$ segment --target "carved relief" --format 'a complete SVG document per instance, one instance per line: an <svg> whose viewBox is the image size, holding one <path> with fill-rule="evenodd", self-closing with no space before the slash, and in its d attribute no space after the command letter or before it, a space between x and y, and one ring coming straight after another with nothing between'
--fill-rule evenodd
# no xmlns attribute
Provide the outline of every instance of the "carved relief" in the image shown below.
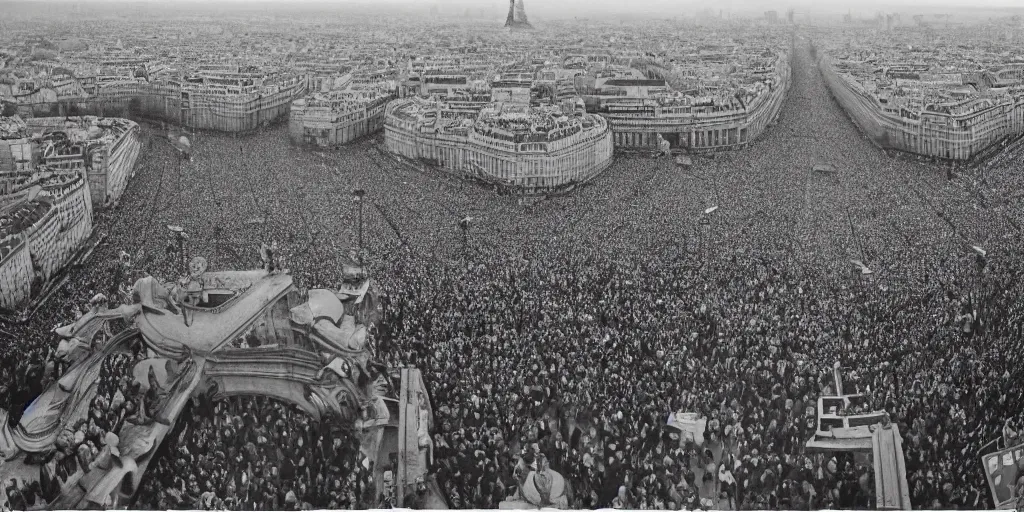
<svg viewBox="0 0 1024 512"><path fill-rule="evenodd" d="M218 343L219 339L244 340L255 327L253 317L279 305L285 292L295 292L286 270L269 275L261 272L206 272L205 260L194 258L187 277L176 283L167 283L149 275L136 281L131 289L132 304L109 310L104 296L94 296L89 308L75 323L54 329L62 339L58 353L70 362L94 355L62 378L60 411L73 410L79 399L82 374L99 374L97 349L107 353L126 341L140 341L151 351L149 358L131 366L144 394L132 402L132 413L116 434L121 440L109 443L111 450L89 467L81 486L70 493L66 489L48 505L69 509L88 502L113 507L132 496L153 449L180 412L186 396L217 391L219 384L232 389L238 388L229 379L250 379L254 366L261 377L260 384L286 380L291 394L281 393L287 400L303 402L295 393L296 382L305 389L303 409L340 428L355 428L379 444L383 429L391 417L383 397L393 390L386 368L374 361L367 340L367 323L376 321L377 289L365 278L340 291L312 290L299 306L291 308L291 321L285 316L259 328L288 331L280 346L247 349L239 343ZM119 318L133 321L137 330L113 337L108 321ZM12 456L35 452L37 445L22 449L13 441L5 443L0 431L0 448L10 445ZM232 299L206 309L206 294L231 294ZM45 450L74 444L57 432ZM223 355L229 371L221 375L214 371L218 355ZM420 402L420 413L430 410L424 393L409 397ZM262 389L242 386L244 393L266 393ZM193 379L197 371L208 372L200 384ZM194 325L179 314L185 312L198 318ZM305 336L302 344L293 340Z"/></svg>
<svg viewBox="0 0 1024 512"><path fill-rule="evenodd" d="M110 330L108 321L118 318L129 320L140 312L140 307L133 305L125 305L112 310L107 308L107 299L103 294L98 294L91 299L89 310L78 318L74 323L58 327L52 331L61 338L57 348L56 354L59 359L68 364L73 364L106 344L113 336Z"/></svg>

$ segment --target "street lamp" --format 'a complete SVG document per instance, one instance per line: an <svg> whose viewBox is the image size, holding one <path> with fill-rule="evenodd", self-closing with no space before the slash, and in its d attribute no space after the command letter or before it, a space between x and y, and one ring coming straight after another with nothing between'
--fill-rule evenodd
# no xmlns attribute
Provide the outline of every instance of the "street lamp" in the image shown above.
<svg viewBox="0 0 1024 512"><path fill-rule="evenodd" d="M359 261L361 270L363 266L363 198L367 192L363 189L359 188L353 190L354 201L358 203L359 207L358 241L359 251Z"/></svg>
<svg viewBox="0 0 1024 512"><path fill-rule="evenodd" d="M177 242L178 246L177 250L179 256L182 274L187 272L185 249L185 243L189 237L182 227L173 225L168 225L167 228L174 234L172 235Z"/></svg>
<svg viewBox="0 0 1024 512"><path fill-rule="evenodd" d="M719 206L713 206L704 210L700 218L700 222L701 226L700 230L701 236L701 245L705 260L708 258L708 251L710 243L709 238L711 238L711 222L712 214L718 210ZM705 233L706 230L709 233Z"/></svg>
<svg viewBox="0 0 1024 512"><path fill-rule="evenodd" d="M467 216L458 221L459 228L462 230L463 236L463 257L466 258L468 250L468 231L473 217Z"/></svg>
<svg viewBox="0 0 1024 512"><path fill-rule="evenodd" d="M987 251L979 246L975 245L971 247L973 252L976 266L973 273L971 288L971 292L975 300L981 301L982 289L985 285L984 281L979 281L985 271L988 262Z"/></svg>

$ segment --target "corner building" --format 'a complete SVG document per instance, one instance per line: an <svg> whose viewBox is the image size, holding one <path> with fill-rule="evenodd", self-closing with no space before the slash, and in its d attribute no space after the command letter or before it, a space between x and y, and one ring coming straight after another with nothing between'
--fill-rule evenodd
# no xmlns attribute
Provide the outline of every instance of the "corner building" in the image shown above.
<svg viewBox="0 0 1024 512"><path fill-rule="evenodd" d="M1020 136L1024 131L1024 66L1012 64L994 72L986 71L979 82L986 83L978 93L964 84L973 79L965 73L961 83L941 84L939 93L931 93L917 78L929 67L920 66L924 71L912 69L905 72L915 78L904 78L899 88L894 66L887 69L885 74L869 72L873 67L868 64L823 54L818 64L832 95L869 139L881 147L944 160L962 161L971 159L1002 141ZM900 95L894 90L910 89L916 94Z"/></svg>
<svg viewBox="0 0 1024 512"><path fill-rule="evenodd" d="M658 150L658 134L673 147L697 153L741 149L761 134L778 115L791 85L790 58L785 52L774 56L772 65L753 70L751 74L753 79L741 93L728 98L694 97L685 94L669 92L664 80L629 79L605 81L606 87L621 89L624 94L605 97L594 95L597 105L593 111L607 119L615 134L615 147L629 151ZM632 91L646 91L650 89L658 91L636 94Z"/></svg>
<svg viewBox="0 0 1024 512"><path fill-rule="evenodd" d="M388 105L385 117L385 140L387 149L393 154L438 168L454 174L516 189L525 193L542 193L567 188L591 179L607 168L613 160L613 135L607 121L600 116L586 113L581 101L567 101L558 106L535 107L498 102L485 104L473 109L452 106L440 100L412 98L393 101Z"/></svg>
<svg viewBox="0 0 1024 512"><path fill-rule="evenodd" d="M393 95L371 90L369 91L333 91L329 93L317 93L296 100L292 103L289 121L289 135L293 143L327 148L340 146L377 132L383 128L385 107Z"/></svg>

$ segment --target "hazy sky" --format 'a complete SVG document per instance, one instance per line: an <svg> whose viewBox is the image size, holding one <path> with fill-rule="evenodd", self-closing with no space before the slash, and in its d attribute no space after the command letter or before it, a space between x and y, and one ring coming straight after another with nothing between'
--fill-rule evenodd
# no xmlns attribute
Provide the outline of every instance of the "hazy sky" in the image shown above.
<svg viewBox="0 0 1024 512"><path fill-rule="evenodd" d="M720 0L715 2L680 0L524 0L528 8L537 9L552 7L581 6L585 5L592 9L606 10L610 8L635 7L675 10L683 6L691 8L697 6L714 8L720 6L741 6L753 9L778 9L788 5L819 6L831 9L853 7L869 4L878 6L895 5L910 7L949 7L953 6L1001 8L1008 7L1017 7L1024 8L1024 0L829 0ZM493 6L508 6L507 0L276 0L281 3L300 2L335 3L382 3L416 5L445 5L450 4L462 6L469 4L485 8ZM85 2L108 2L112 1L137 2L141 0L79 0ZM143 0L141 1L178 2L193 2L198 0ZM219 2L246 3L254 0L215 0ZM275 0L257 0L261 3Z"/></svg>
<svg viewBox="0 0 1024 512"><path fill-rule="evenodd" d="M600 16L604 14L629 13L670 17L687 15L706 10L734 14L755 14L774 9L781 14L791 8L810 15L852 11L856 14L872 14L879 11L888 12L937 12L963 11L1014 8L1024 12L1024 0L717 0L710 2L703 0L524 0L528 14L535 17ZM314 3L342 6L346 4L405 5L423 8L437 5L442 11L458 12L467 8L501 13L508 7L508 0L256 0L258 4L277 3L284 5L299 2L307 5ZM83 3L117 2L174 4L201 3L207 6L222 2L235 5L249 3L254 0L77 0Z"/></svg>

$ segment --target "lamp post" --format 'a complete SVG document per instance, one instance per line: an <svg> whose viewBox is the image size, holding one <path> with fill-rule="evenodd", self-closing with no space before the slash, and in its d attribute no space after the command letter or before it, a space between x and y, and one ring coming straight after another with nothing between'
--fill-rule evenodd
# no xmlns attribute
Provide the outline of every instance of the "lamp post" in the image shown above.
<svg viewBox="0 0 1024 512"><path fill-rule="evenodd" d="M214 262L219 262L219 255L221 244L222 229L219 225L214 227L213 231L214 241Z"/></svg>
<svg viewBox="0 0 1024 512"><path fill-rule="evenodd" d="M358 203L358 209L359 213L358 222L358 235L359 261L361 270L363 266L363 198L367 192L363 189L359 188L353 190L354 201Z"/></svg>
<svg viewBox="0 0 1024 512"><path fill-rule="evenodd" d="M712 232L712 214L718 210L718 206L713 206L704 210L700 218L702 246L703 255L705 260L708 258L709 247L713 233Z"/></svg>
<svg viewBox="0 0 1024 512"><path fill-rule="evenodd" d="M178 246L178 255L180 260L181 270L182 274L187 273L187 269L185 249L185 243L189 237L184 231L182 227L170 225L166 227L172 232Z"/></svg>
<svg viewBox="0 0 1024 512"><path fill-rule="evenodd" d="M468 255L468 232L472 218L467 216L460 220L459 220L458 224L463 234L463 258L466 259Z"/></svg>
<svg viewBox="0 0 1024 512"><path fill-rule="evenodd" d="M178 239L179 249L180 262L183 274L187 271L187 257L186 253L185 242L188 238L186 233L181 232L177 234Z"/></svg>
<svg viewBox="0 0 1024 512"><path fill-rule="evenodd" d="M978 302L982 301L982 294L985 283L981 278L988 263L987 254L989 253L981 247L976 245L971 247L974 257L975 266L971 282L971 290L973 311L977 312L974 319L981 325L984 325L976 318L983 313Z"/></svg>

